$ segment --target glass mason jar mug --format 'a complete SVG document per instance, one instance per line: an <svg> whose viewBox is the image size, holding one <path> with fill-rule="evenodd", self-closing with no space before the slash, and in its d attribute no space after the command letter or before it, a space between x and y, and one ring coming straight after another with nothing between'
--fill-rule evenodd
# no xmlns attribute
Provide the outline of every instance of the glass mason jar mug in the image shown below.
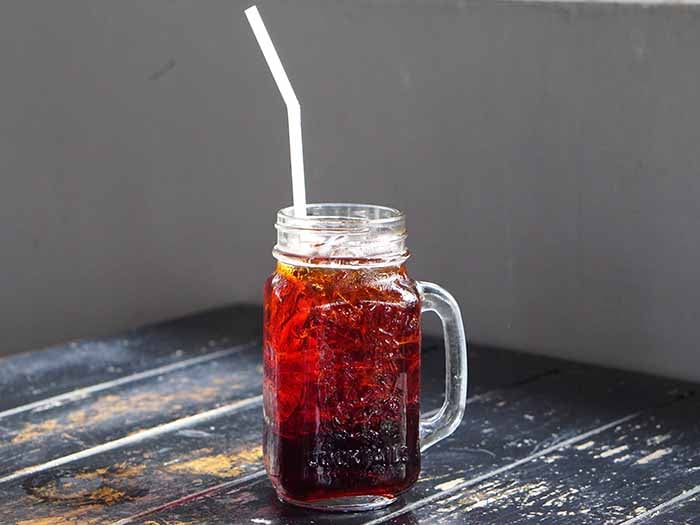
<svg viewBox="0 0 700 525"><path fill-rule="evenodd" d="M373 509L389 504L416 482L420 471L420 453L451 434L460 423L466 406L467 380L466 343L459 307L450 294L435 284L413 281L406 272L405 217L399 210L378 206L358 204L308 204L306 217L294 216L292 207L278 211L277 219L278 240L273 252L278 262L276 269L264 286L264 424L263 447L265 467L279 497L285 502L322 510L352 511ZM446 392L444 404L438 412L424 417L419 414L421 312L434 311L442 319L446 353Z"/></svg>

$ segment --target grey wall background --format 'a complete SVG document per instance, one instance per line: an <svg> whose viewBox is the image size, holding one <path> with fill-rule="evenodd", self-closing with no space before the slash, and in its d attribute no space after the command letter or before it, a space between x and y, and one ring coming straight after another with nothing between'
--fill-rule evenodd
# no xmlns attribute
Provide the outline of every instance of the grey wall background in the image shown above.
<svg viewBox="0 0 700 525"><path fill-rule="evenodd" d="M680 6L659 7L447 1L302 1L262 1L259 5L302 102L310 201L372 201L397 206L408 213L413 276L441 282L459 298L473 340L679 377L700 379L699 329L700 113L700 9ZM284 107L242 15L248 1L49 1L9 0L0 3L0 320L3 352L19 351L76 337L102 334L232 301L259 301L261 283L272 268L273 212L291 200Z"/></svg>

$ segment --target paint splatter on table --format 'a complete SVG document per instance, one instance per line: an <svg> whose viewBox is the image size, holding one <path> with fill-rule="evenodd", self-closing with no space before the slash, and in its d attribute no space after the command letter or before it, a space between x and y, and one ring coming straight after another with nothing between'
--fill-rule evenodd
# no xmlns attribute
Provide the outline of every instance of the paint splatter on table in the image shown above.
<svg viewBox="0 0 700 525"><path fill-rule="evenodd" d="M425 453L420 481L394 505L378 512L338 515L322 514L285 506L276 499L261 465L261 353L259 348L260 312L257 307L236 305L137 330L118 337L82 341L0 360L0 523L26 525L99 524L177 525L192 524L315 524L588 523L593 524L700 523L700 426L696 385L479 346L470 347L470 396L466 418L454 435ZM441 342L425 338L422 405L427 410L440 406L443 373Z"/></svg>

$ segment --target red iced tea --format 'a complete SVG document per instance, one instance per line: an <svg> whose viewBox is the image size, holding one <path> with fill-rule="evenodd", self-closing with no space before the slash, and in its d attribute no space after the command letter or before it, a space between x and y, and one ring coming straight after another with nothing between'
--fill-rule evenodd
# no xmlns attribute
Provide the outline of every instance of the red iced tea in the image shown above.
<svg viewBox="0 0 700 525"><path fill-rule="evenodd" d="M393 497L413 484L420 471L419 422L420 339L420 302L415 283L407 274L404 266L374 268L355 264L344 268L294 266L280 262L265 286L264 353L264 454L266 467L276 489L283 498L300 502L359 495Z"/></svg>

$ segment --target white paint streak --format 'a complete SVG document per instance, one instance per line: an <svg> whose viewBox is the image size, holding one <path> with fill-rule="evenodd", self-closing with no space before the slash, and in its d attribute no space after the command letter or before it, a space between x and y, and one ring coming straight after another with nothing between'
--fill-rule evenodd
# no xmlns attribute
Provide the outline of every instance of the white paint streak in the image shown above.
<svg viewBox="0 0 700 525"><path fill-rule="evenodd" d="M492 500L489 498L478 501L464 510L468 512L474 509L486 507Z"/></svg>
<svg viewBox="0 0 700 525"><path fill-rule="evenodd" d="M449 490L453 488L454 487L459 485L465 481L464 478L456 478L456 479L436 485L435 489L442 491Z"/></svg>
<svg viewBox="0 0 700 525"><path fill-rule="evenodd" d="M259 518L253 518L250 520L252 523L268 525L273 523L272 522L272 521L267 519Z"/></svg>
<svg viewBox="0 0 700 525"><path fill-rule="evenodd" d="M632 458L633 457L629 454L627 454L621 457L613 459L614 463L618 463L626 461Z"/></svg>
<svg viewBox="0 0 700 525"><path fill-rule="evenodd" d="M559 454L555 454L550 456L545 457L542 461L545 463L550 464L562 458L563 457Z"/></svg>
<svg viewBox="0 0 700 525"><path fill-rule="evenodd" d="M585 450L591 447L595 444L595 443L596 442L591 440L581 444L574 447L577 450Z"/></svg>
<svg viewBox="0 0 700 525"><path fill-rule="evenodd" d="M559 495L552 498L543 503L542 507L554 506L559 508L566 504L569 497L579 492L579 490L574 487Z"/></svg>
<svg viewBox="0 0 700 525"><path fill-rule="evenodd" d="M654 452L643 457L634 463L637 464L644 465L661 458L671 453L673 449L669 448L663 448L665 449L660 449Z"/></svg>
<svg viewBox="0 0 700 525"><path fill-rule="evenodd" d="M625 451L629 449L628 445L623 445L603 452L598 456L601 458L607 458L618 454Z"/></svg>
<svg viewBox="0 0 700 525"><path fill-rule="evenodd" d="M671 439L671 434L663 434L665 435L660 435L652 437L647 440L647 445L649 446L653 446L658 445L670 439Z"/></svg>

